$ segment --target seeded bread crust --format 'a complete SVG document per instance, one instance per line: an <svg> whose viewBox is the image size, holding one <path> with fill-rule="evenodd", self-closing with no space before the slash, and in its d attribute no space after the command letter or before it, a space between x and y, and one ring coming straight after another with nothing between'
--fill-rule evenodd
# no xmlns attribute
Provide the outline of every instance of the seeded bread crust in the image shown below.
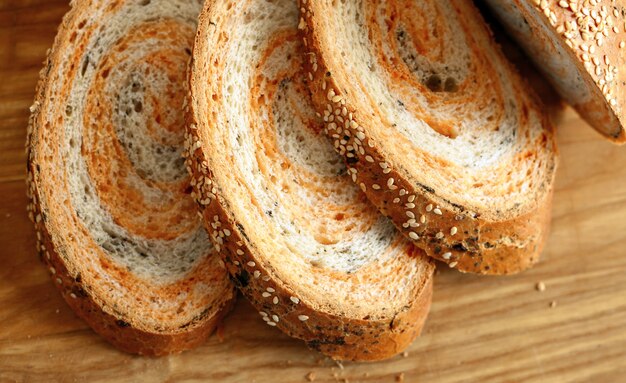
<svg viewBox="0 0 626 383"><path fill-rule="evenodd" d="M199 100L208 87L213 95L212 102L224 106L224 95L218 85L204 74L208 71L206 53L218 49L220 62L209 61L216 67L223 65L228 53L224 47L219 45L229 41L234 41L233 30L242 26L238 24L225 26L229 17L240 17L241 12L251 18L257 16L247 5L260 6L254 0L233 6L226 1L208 1L201 15L190 74L191 105L188 110L189 122L186 150L188 170L192 175L193 195L196 199L210 235L236 285L251 302L268 325L278 328L290 336L303 340L309 347L338 360L374 361L392 357L405 349L419 335L429 310L432 293L434 265L418 250L408 244L407 251L410 257L419 257L423 270L411 286L410 299L396 312L373 313L357 319L349 306L343 307L343 313L333 313L297 292L300 286L288 284L278 277L282 264L264 262L260 248L233 213L234 209L224 197L220 185L215 183L215 171L237 173L238 169L221 158L212 160L222 168L211 168L206 154L209 149L204 147L199 135L202 129L214 129L225 130L226 126L206 126L205 116L211 112L203 109ZM288 20L280 20L286 31L291 31L287 26L292 25L293 33L297 36L297 17L292 23ZM256 50L264 52L266 41L259 40ZM338 276L337 281L351 276ZM230 182L240 182L234 177ZM220 140L228 141L223 135ZM304 272L296 269L293 273ZM267 231L276 229L265 227ZM292 6L283 1L285 6ZM233 156L242 155L234 152Z"/></svg>
<svg viewBox="0 0 626 383"><path fill-rule="evenodd" d="M88 283L77 262L88 253L86 248L84 254L75 254L64 245L58 246L63 235L60 228L50 223L50 216L56 213L52 208L44 208L42 198L43 192L40 186L48 175L41 171L41 132L51 127L49 123L44 124L43 108L51 101L47 99L49 88L55 86L51 80L55 64L68 49L63 40L73 29L81 16L90 5L86 2L72 2L72 8L64 17L52 49L48 51L37 87L35 100L31 110L26 143L27 161L27 195L29 199L28 211L29 217L34 224L37 238L37 253L49 272L55 285L70 308L97 333L114 346L125 352L151 356L161 356L178 353L194 348L204 343L234 305L236 296L233 285L214 293L220 295L214 306L205 308L201 313L188 322L174 328L165 323L157 327L151 327L139 320L136 314L130 316L117 310L109 298L104 296L97 285ZM218 276L221 271L212 269L213 262L199 264L195 272ZM120 279L121 285L126 282Z"/></svg>
<svg viewBox="0 0 626 383"><path fill-rule="evenodd" d="M543 113L541 124L546 127L543 144L555 154L546 170L547 175L538 187L540 197L530 211L501 215L500 220L482 216L462 204L443 199L430 186L408 180L405 163L394 164L389 157L369 135L366 127L360 125L369 123L365 111L356 110L335 79L326 59L329 55L338 54L333 47L322 44L319 36L323 27L317 24L326 12L334 11L328 2L315 2L307 0L300 0L301 12L300 27L307 52L307 68L314 102L320 115L325 118L327 134L334 140L337 151L345 156L349 172L370 200L382 213L390 218L402 233L430 256L462 272L495 275L512 274L528 269L538 261L549 233L554 177L557 165L555 137L548 117ZM533 108L540 110L535 96L531 94ZM473 17L480 20L477 10L472 5ZM331 116L344 116L343 122L339 122ZM510 73L515 76L512 68L509 64Z"/></svg>
<svg viewBox="0 0 626 383"><path fill-rule="evenodd" d="M626 102L626 74L623 69L626 62L626 4L623 0L573 1L507 0L488 0L487 2L506 26L513 37L522 45L559 92L580 114L589 124L608 139L617 144L624 144L626 140L624 106Z"/></svg>

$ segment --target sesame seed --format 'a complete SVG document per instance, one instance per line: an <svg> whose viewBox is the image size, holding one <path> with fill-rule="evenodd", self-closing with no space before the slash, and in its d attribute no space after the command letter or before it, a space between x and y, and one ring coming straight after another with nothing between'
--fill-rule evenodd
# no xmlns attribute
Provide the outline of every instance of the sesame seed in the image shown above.
<svg viewBox="0 0 626 383"><path fill-rule="evenodd" d="M71 298L76 299L77 299L77 296L73 293L70 294Z"/></svg>
<svg viewBox="0 0 626 383"><path fill-rule="evenodd" d="M256 270L255 270L253 274L255 279L258 279L260 277L261 273L260 271Z"/></svg>
<svg viewBox="0 0 626 383"><path fill-rule="evenodd" d="M459 263L455 261L455 262L450 263L449 266L451 268L453 268L457 266L458 264Z"/></svg>
<svg viewBox="0 0 626 383"><path fill-rule="evenodd" d="M436 209L433 209L433 213L435 213L437 215L442 215L442 211L438 208L434 208Z"/></svg>
<svg viewBox="0 0 626 383"><path fill-rule="evenodd" d="M382 188L377 184L373 184L372 187L372 189L376 190L380 190Z"/></svg>
<svg viewBox="0 0 626 383"><path fill-rule="evenodd" d="M262 317L266 317L269 315L265 312L261 311L259 313Z"/></svg>
<svg viewBox="0 0 626 383"><path fill-rule="evenodd" d="M299 315L298 318L299 320L305 322L303 321L307 321L309 318L309 316L303 315Z"/></svg>
<svg viewBox="0 0 626 383"><path fill-rule="evenodd" d="M273 304L277 305L279 302L278 296L277 298L276 295L273 299Z"/></svg>
<svg viewBox="0 0 626 383"><path fill-rule="evenodd" d="M300 299L296 297L292 296L291 298L290 296L290 299L293 303L298 304L300 303Z"/></svg>
<svg viewBox="0 0 626 383"><path fill-rule="evenodd" d="M267 292L272 293L276 292L275 291L275 289L271 287L267 287Z"/></svg>
<svg viewBox="0 0 626 383"><path fill-rule="evenodd" d="M271 294L267 292L263 292L262 295L262 297L267 298L271 297Z"/></svg>
<svg viewBox="0 0 626 383"><path fill-rule="evenodd" d="M443 232L438 232L435 237L438 239L440 239L444 238L444 236Z"/></svg>
<svg viewBox="0 0 626 383"><path fill-rule="evenodd" d="M274 322L270 321L267 322L268 325L274 327L278 325Z"/></svg>
<svg viewBox="0 0 626 383"><path fill-rule="evenodd" d="M276 315L272 315L272 318L274 322L279 322L279 317Z"/></svg>
<svg viewBox="0 0 626 383"><path fill-rule="evenodd" d="M417 233L413 232L409 232L409 234L408 234L411 239L415 240L419 240L419 237Z"/></svg>
<svg viewBox="0 0 626 383"><path fill-rule="evenodd" d="M428 204L426 207L426 211L429 212L431 212L433 210L433 206L432 204Z"/></svg>
<svg viewBox="0 0 626 383"><path fill-rule="evenodd" d="M447 260L451 259L452 255L452 253L451 252L447 252L442 255L443 259Z"/></svg>
<svg viewBox="0 0 626 383"><path fill-rule="evenodd" d="M420 218L420 223L424 224L426 221L426 217L425 215L421 215Z"/></svg>
<svg viewBox="0 0 626 383"><path fill-rule="evenodd" d="M452 227L450 231L450 235L453 236L456 234L457 234L458 230L457 227Z"/></svg>
<svg viewBox="0 0 626 383"><path fill-rule="evenodd" d="M250 261L246 264L251 267L255 267L256 265L254 261Z"/></svg>

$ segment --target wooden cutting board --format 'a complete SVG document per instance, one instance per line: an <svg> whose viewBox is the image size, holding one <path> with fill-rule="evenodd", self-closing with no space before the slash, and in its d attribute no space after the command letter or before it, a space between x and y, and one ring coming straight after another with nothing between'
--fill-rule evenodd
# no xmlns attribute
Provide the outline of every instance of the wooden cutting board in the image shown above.
<svg viewBox="0 0 626 383"><path fill-rule="evenodd" d="M554 219L551 238L540 264L532 270L513 277L480 277L460 274L442 267L436 278L432 311L423 334L403 356L375 364L334 363L264 324L242 298L221 329L202 348L176 356L158 359L131 356L116 351L96 335L67 308L35 254L35 235L25 213L24 150L25 128L40 65L52 41L57 25L68 6L65 0L0 0L0 382L66 382L131 381L168 382L191 381L253 382L307 382L306 375L313 372L316 382L395 382L558 382L571 381L604 382L626 381L626 149L607 144L569 109L558 122L561 159L554 205ZM540 281L547 287L542 293L535 288Z"/></svg>

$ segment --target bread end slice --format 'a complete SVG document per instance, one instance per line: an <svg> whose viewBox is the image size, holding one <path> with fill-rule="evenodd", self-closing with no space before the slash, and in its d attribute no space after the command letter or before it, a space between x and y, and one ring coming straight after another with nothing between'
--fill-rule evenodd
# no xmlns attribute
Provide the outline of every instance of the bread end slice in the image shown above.
<svg viewBox="0 0 626 383"><path fill-rule="evenodd" d="M609 140L617 144L624 144L626 140L625 122L626 88L626 72L624 68L626 61L626 3L622 1L571 2L516 0L486 0L490 7L507 28L510 33L525 50L566 101L571 104L590 125Z"/></svg>

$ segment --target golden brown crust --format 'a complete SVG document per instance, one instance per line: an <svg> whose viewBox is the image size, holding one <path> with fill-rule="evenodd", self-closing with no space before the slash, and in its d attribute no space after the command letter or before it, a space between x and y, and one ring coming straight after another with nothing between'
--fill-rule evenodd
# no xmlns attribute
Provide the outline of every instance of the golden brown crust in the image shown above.
<svg viewBox="0 0 626 383"><path fill-rule="evenodd" d="M626 132L624 128L624 104L626 100L626 74L623 68L626 63L626 3L622 0L543 1L535 0L512 0L513 4L523 16L530 31L541 47L539 50L531 50L531 57L539 63L552 81L556 83L563 77L562 68L566 64L562 63L557 67L546 65L543 60L555 59L556 53L553 46L556 44L567 53L567 57L560 57L571 62L576 68L576 76L580 78L592 93L587 100L576 100L577 95L566 89L559 89L563 95L578 111L585 120L608 139L618 144L624 144L626 140ZM523 43L527 36L519 35L513 30L513 36ZM570 86L577 80L566 76L567 85Z"/></svg>
<svg viewBox="0 0 626 383"><path fill-rule="evenodd" d="M551 203L556 162L547 170L551 175L545 184L535 186L545 191L533 211L498 221L492 221L472 212L466 207L454 204L438 196L427 186L409 182L401 168L394 166L360 124L357 112L336 82L325 60L326 50L331 48L322 46L318 36L313 2L301 0L301 20L299 26L303 33L304 44L307 50L307 63L313 100L321 114L347 116L342 137L346 142L339 143L336 134L333 123L326 123L326 133L336 140L335 147L342 145L355 150L343 150L348 167L348 171L370 200L380 211L391 219L399 230L430 256L464 272L483 274L511 274L525 270L537 262L546 239L551 216ZM543 146L556 145L549 129L543 136ZM543 116L542 126L552 126L547 116ZM550 147L555 153L557 147Z"/></svg>
<svg viewBox="0 0 626 383"><path fill-rule="evenodd" d="M54 283L71 309L90 326L93 330L122 351L144 355L159 356L181 352L201 345L234 306L236 295L232 289L220 297L219 306L208 308L191 321L175 329L148 328L131 317L121 314L107 304L85 281L72 258L65 253L68 249L55 247L53 238L60 236L58 228L51 226L48 217L51 212L43 210L40 187L42 178L48 176L41 173L38 155L41 129L50 128L43 125L42 109L46 102L47 91L53 85L50 80L53 64L66 49L63 38L70 31L81 11L80 6L75 6L64 17L53 47L48 53L43 69L41 70L34 103L31 108L26 145L27 151L27 194L30 200L28 208L29 216L34 223L37 235L37 250L41 260L51 274ZM199 265L201 270L206 265Z"/></svg>

